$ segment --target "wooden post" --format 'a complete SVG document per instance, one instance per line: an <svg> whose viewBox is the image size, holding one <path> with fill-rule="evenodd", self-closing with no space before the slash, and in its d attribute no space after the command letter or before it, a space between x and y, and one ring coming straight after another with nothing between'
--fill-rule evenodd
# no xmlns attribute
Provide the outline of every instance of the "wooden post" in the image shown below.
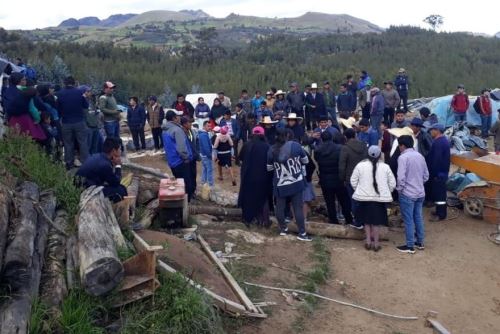
<svg viewBox="0 0 500 334"><path fill-rule="evenodd" d="M306 225L306 232L312 235L345 239L364 240L365 238L365 234L363 230L358 230L348 226L344 225L333 224L314 222L308 222ZM385 227L380 227L380 240L388 240L388 229ZM294 222L288 225L289 230L297 233L298 231L297 225Z"/></svg>
<svg viewBox="0 0 500 334"><path fill-rule="evenodd" d="M200 234L197 234L197 239L201 245L203 249L214 263L216 264L226 280L231 287L235 293L237 295L248 310L254 313L259 313L259 311L234 279L233 277L225 267L219 259L213 252L208 244Z"/></svg>
<svg viewBox="0 0 500 334"><path fill-rule="evenodd" d="M4 185L0 184L0 270L1 272L3 261L4 253L7 241L7 233L9 224L10 212L12 201L11 191Z"/></svg>

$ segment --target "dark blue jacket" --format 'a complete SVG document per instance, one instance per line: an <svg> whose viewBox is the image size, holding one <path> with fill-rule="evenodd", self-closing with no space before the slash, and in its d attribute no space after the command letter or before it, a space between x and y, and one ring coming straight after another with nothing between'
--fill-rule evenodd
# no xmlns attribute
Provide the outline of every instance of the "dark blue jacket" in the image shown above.
<svg viewBox="0 0 500 334"><path fill-rule="evenodd" d="M394 83L397 90L400 96L402 92L404 94L402 95L407 94L407 93L409 89L409 84L410 84L408 76L404 75L398 75L395 79Z"/></svg>
<svg viewBox="0 0 500 334"><path fill-rule="evenodd" d="M211 111L209 106L208 105L204 103L205 104L198 104L195 108L195 117L198 118L209 118L210 116Z"/></svg>
<svg viewBox="0 0 500 334"><path fill-rule="evenodd" d="M283 197L292 196L303 191L306 185L306 182L304 172L304 167L308 164L309 160L304 150L299 143L292 141L287 141L276 153L277 147L270 147L267 158L267 171L274 171L273 183L274 193L275 197Z"/></svg>
<svg viewBox="0 0 500 334"><path fill-rule="evenodd" d="M200 155L203 157L208 157L210 160L212 156L212 144L210 138L209 133L203 130L200 130L198 135L199 139Z"/></svg>
<svg viewBox="0 0 500 334"><path fill-rule="evenodd" d="M290 112L290 108L287 100L283 99L285 100L276 100L273 106L273 112L275 113L281 111L285 112L285 114L288 114Z"/></svg>
<svg viewBox="0 0 500 334"><path fill-rule="evenodd" d="M320 134L325 131L329 132L332 136L334 139L337 134L340 134L340 131L336 128L332 126L328 126L328 127L322 130L322 129L318 127L319 128L314 129L314 131L312 132L320 133ZM323 143L322 142L321 138L316 139L316 137L313 141L313 147L315 147L321 143Z"/></svg>
<svg viewBox="0 0 500 334"><path fill-rule="evenodd" d="M322 116L326 116L326 108L323 95L322 94L318 92L314 98L311 92L306 97L305 101L306 107L306 111L307 111L312 115L316 116L317 117ZM311 108L311 106L316 106L316 108Z"/></svg>
<svg viewBox="0 0 500 334"><path fill-rule="evenodd" d="M114 187L120 185L121 175L121 168L115 168L113 171L113 166L111 161L105 153L98 153L91 156L85 161L76 174L81 177L85 178L85 187L96 186L104 186L106 185Z"/></svg>
<svg viewBox="0 0 500 334"><path fill-rule="evenodd" d="M295 93L290 92L286 97L289 107L289 111L287 112L291 112L296 113L300 115L303 115L303 109L305 102L305 97L303 92L299 92Z"/></svg>
<svg viewBox="0 0 500 334"><path fill-rule="evenodd" d="M66 87L57 93L58 100L58 108L63 124L73 124L81 122L85 122L86 118L85 109L89 108L88 102L82 94L81 91L74 87Z"/></svg>
<svg viewBox="0 0 500 334"><path fill-rule="evenodd" d="M231 119L231 125L233 134L232 137L233 138L239 139L241 135L241 131L240 126L237 120L232 118ZM223 118L220 122L219 126L222 127L227 125L228 121L227 121Z"/></svg>
<svg viewBox="0 0 500 334"><path fill-rule="evenodd" d="M10 85L5 91L2 96L3 101L7 117L15 116L19 116L25 114L29 114L30 112L29 108L30 98L22 94L22 92L15 86Z"/></svg>
<svg viewBox="0 0 500 334"><path fill-rule="evenodd" d="M355 110L356 101L354 96L348 92L347 91L344 93L342 93L337 96L337 108L339 112L351 112Z"/></svg>
<svg viewBox="0 0 500 334"><path fill-rule="evenodd" d="M383 97L380 93L377 93L377 94L371 97L371 109L370 114L373 116L383 116L384 114L385 105L385 101Z"/></svg>
<svg viewBox="0 0 500 334"><path fill-rule="evenodd" d="M380 137L379 132L375 130L372 128L368 128L370 129L366 132L359 132L358 135L358 140L362 141L362 142L366 143L367 147L373 146L374 145L378 145L378 144Z"/></svg>
<svg viewBox="0 0 500 334"><path fill-rule="evenodd" d="M163 141L166 158L167 162L172 169L184 163L192 162L194 158L192 149L191 144L188 138L183 129L179 124L172 122L168 122L165 129L162 134Z"/></svg>
<svg viewBox="0 0 500 334"><path fill-rule="evenodd" d="M437 178L441 180L447 180L448 178L450 166L450 145L448 140L445 136L441 136L433 141L430 152L427 157L427 161L429 173L429 181Z"/></svg>
<svg viewBox="0 0 500 334"><path fill-rule="evenodd" d="M127 120L129 128L134 129L140 129L144 128L146 120L146 115L145 111L143 107L139 105L137 105L134 110L133 108L129 106L127 110Z"/></svg>

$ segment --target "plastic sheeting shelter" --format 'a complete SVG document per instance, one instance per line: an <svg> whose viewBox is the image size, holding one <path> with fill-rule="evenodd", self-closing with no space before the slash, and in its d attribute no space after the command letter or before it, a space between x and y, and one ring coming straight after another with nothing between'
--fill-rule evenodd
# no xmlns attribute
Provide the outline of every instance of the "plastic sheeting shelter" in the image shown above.
<svg viewBox="0 0 500 334"><path fill-rule="evenodd" d="M13 72L22 72L23 68L20 67L5 59L0 57L0 74L5 74L9 75Z"/></svg>
<svg viewBox="0 0 500 334"><path fill-rule="evenodd" d="M440 123L444 124L447 127L453 125L455 121L453 113L450 106L453 95L449 95L443 97L435 98L424 106L430 109L432 113L436 114L438 118ZM467 123L470 124L480 126L481 124L481 119L479 114L474 110L473 105L477 97L475 96L469 96L470 105L467 114ZM493 115L492 122L493 123L497 120L498 116L497 110L500 109L500 101L496 101L491 98Z"/></svg>

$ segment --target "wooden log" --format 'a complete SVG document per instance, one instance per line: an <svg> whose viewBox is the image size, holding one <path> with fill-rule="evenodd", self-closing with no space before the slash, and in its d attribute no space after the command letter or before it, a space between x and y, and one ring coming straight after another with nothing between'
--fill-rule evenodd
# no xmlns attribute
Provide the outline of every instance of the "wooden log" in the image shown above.
<svg viewBox="0 0 500 334"><path fill-rule="evenodd" d="M5 252L3 274L3 282L8 286L11 291L16 292L21 288L27 286L30 280L30 273L29 269L32 264L32 260L35 244L37 221L38 215L32 202L39 202L39 189L37 185L31 182L23 182L21 189L16 199L16 209L18 216L13 225L13 233L14 237L7 247Z"/></svg>
<svg viewBox="0 0 500 334"><path fill-rule="evenodd" d="M124 272L122 264L118 257L117 249L121 247L127 247L124 239L117 222L110 203L103 195L100 187L90 187L82 193L80 201L80 210L78 216L78 248L80 267L80 277L82 286L88 294L99 296L108 293L118 285L123 279Z"/></svg>
<svg viewBox="0 0 500 334"><path fill-rule="evenodd" d="M0 184L0 272L1 272L3 261L4 253L7 241L7 234L9 223L11 204L12 206L12 194L8 187Z"/></svg>
<svg viewBox="0 0 500 334"><path fill-rule="evenodd" d="M132 170L141 172L149 174L158 178L163 179L169 178L168 174L164 173L157 169L150 168L145 166L131 162L122 162L122 166L126 168L128 168Z"/></svg>
<svg viewBox="0 0 500 334"><path fill-rule="evenodd" d="M238 208L229 208L225 207L215 206L189 205L189 213L194 215L199 214L206 214L214 216L235 217L242 217L242 210Z"/></svg>
<svg viewBox="0 0 500 334"><path fill-rule="evenodd" d="M33 222L35 226L35 237L33 241L33 249L31 263L26 274L28 278L26 284L16 290L4 304L0 310L0 334L21 333L28 333L28 325L31 315L31 311L32 303L38 295L41 276L41 272L44 262L45 248L49 227L48 219L52 219L55 213L56 199L53 193L46 193L40 197L41 201L40 206L46 215L38 215L38 222ZM30 185L29 189L38 191L37 187ZM35 203L31 202L32 207Z"/></svg>
<svg viewBox="0 0 500 334"><path fill-rule="evenodd" d="M40 290L41 301L50 308L58 309L67 293L67 286L65 277L66 265L65 265L67 257L66 252L67 237L52 226L49 231L47 246L47 250L46 263L43 269L42 276L42 284ZM67 213L63 210L59 210L56 214L55 223L64 229L66 229L68 225L67 220Z"/></svg>
<svg viewBox="0 0 500 334"><path fill-rule="evenodd" d="M74 255L75 249L78 253L77 240L76 236L72 235L67 239L65 252L66 260L66 265L65 269L66 275L66 283L68 291L73 289L77 282L76 273L79 266L74 262L76 257Z"/></svg>
<svg viewBox="0 0 500 334"><path fill-rule="evenodd" d="M160 182L158 178L148 174L143 174L139 176L140 185L139 183L138 203L144 205L148 203L152 200L158 197L159 187Z"/></svg>
<svg viewBox="0 0 500 334"><path fill-rule="evenodd" d="M151 226L154 219L158 213L159 209L159 200L155 199L148 204L141 219L138 223L142 228L146 229L150 227Z"/></svg>
<svg viewBox="0 0 500 334"><path fill-rule="evenodd" d="M131 213L132 211L132 216L131 218L133 219L135 215L135 210L137 203L137 199L139 192L140 181L139 177L133 177L131 183L127 188L127 192L131 199L129 202Z"/></svg>
<svg viewBox="0 0 500 334"><path fill-rule="evenodd" d="M365 239L365 234L363 230L358 230L348 226L344 225L333 224L314 222L308 222L306 225L306 232L312 235L344 239L363 240ZM380 240L388 240L388 231L387 227L380 227ZM298 229L296 223L292 223L287 225L290 231L298 233Z"/></svg>
<svg viewBox="0 0 500 334"><path fill-rule="evenodd" d="M253 313L259 313L259 311L245 293L241 288L233 277L225 267L218 257L217 257L208 244L200 234L197 234L197 239L202 247L202 248L210 258L218 267L224 277L235 293L243 304L247 309L249 311Z"/></svg>

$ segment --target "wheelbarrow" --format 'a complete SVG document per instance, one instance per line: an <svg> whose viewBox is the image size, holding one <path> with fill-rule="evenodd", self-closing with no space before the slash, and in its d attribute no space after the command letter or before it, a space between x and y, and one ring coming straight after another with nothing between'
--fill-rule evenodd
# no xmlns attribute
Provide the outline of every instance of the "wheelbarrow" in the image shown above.
<svg viewBox="0 0 500 334"><path fill-rule="evenodd" d="M481 156L473 152L466 152L468 153L453 155L451 157L451 162L457 166L466 170L474 173L483 179L483 181L472 183L465 187L458 195L459 199L463 202L465 212L474 217L483 218L485 221L496 224L500 224L500 155L491 153Z"/></svg>

